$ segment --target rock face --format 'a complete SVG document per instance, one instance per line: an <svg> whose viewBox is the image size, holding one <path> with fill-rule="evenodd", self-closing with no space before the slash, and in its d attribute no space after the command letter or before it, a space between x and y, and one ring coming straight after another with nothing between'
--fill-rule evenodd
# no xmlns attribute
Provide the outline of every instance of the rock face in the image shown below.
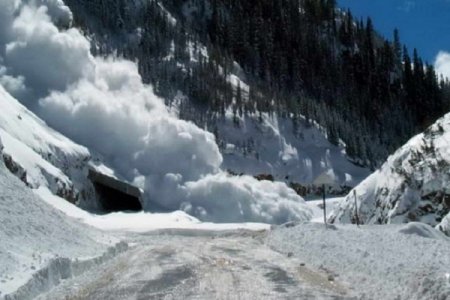
<svg viewBox="0 0 450 300"><path fill-rule="evenodd" d="M349 194L338 208L330 215L330 222L355 223L356 219L356 210L360 221L365 224L375 224L402 223L416 221L433 225L450 236L450 114L447 114L424 132L416 136L389 158L383 166L359 185ZM357 202L357 211L354 207Z"/></svg>
<svg viewBox="0 0 450 300"><path fill-rule="evenodd" d="M35 189L46 187L53 193L71 202L87 208L96 209L96 203L94 187L87 178L88 170L92 155L88 149L73 142L49 127L40 119L21 104L0 86L0 150L0 160L4 162L6 168L29 187Z"/></svg>
<svg viewBox="0 0 450 300"><path fill-rule="evenodd" d="M1 157L0 155L0 159L3 159L3 161L7 169L18 178L27 185L28 185L27 178L27 174L25 170L18 164L13 160L11 156L7 154L2 154L0 151Z"/></svg>

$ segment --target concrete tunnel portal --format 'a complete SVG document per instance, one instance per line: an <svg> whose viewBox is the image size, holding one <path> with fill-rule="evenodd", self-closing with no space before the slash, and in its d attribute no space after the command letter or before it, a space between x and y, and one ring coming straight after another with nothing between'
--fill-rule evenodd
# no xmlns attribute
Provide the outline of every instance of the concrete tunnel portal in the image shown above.
<svg viewBox="0 0 450 300"><path fill-rule="evenodd" d="M88 177L94 186L97 199L105 212L134 211L140 211L143 209L142 204L142 193L140 189L128 183L121 181L98 172L90 168Z"/></svg>

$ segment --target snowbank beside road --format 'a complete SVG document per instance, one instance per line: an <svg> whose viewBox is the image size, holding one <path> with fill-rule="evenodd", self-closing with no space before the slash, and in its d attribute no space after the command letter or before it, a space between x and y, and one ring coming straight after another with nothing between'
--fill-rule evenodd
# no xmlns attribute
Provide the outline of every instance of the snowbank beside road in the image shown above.
<svg viewBox="0 0 450 300"><path fill-rule="evenodd" d="M321 269L329 273L329 279L338 281L345 284L357 298L374 299L448 299L450 292L450 239L428 225L419 223L403 225L368 226L358 227L354 225L332 225L327 231L322 224L309 223L289 228L277 228L269 234L268 242L271 247L286 254L290 253L302 261L308 266Z"/></svg>
<svg viewBox="0 0 450 300"><path fill-rule="evenodd" d="M103 256L109 251L113 251L114 247L119 241L107 234L85 225L79 223L63 214L51 206L45 203L37 196L22 182L10 173L0 159L0 282L0 298L15 291L33 279L33 275L43 268L51 266L51 271L43 272L29 285L22 290L19 299L26 299L58 283L60 279L72 275L71 262L76 259L85 260ZM82 272L83 266L78 263L78 272ZM58 268L58 261L65 264Z"/></svg>

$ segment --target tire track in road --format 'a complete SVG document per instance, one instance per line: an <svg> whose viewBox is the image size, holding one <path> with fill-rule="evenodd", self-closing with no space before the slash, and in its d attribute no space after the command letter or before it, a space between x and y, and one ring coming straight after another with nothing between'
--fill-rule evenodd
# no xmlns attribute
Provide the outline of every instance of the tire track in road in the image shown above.
<svg viewBox="0 0 450 300"><path fill-rule="evenodd" d="M88 299L96 300L113 299L274 299L348 299L345 289L337 283L328 281L326 272L310 270L295 259L274 251L265 245L266 232L251 233L238 231L225 234L203 232L199 235L173 232L165 233L138 235L132 237L133 247L113 260L82 276L67 281L38 299L65 299L69 300Z"/></svg>

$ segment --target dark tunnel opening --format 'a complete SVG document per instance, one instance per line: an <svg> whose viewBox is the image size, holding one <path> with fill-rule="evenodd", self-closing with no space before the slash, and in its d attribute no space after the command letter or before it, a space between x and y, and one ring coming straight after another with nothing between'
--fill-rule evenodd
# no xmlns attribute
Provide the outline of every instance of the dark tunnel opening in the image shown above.
<svg viewBox="0 0 450 300"><path fill-rule="evenodd" d="M94 183L94 184L98 199L102 207L105 212L133 211L141 211L142 207L141 203L137 197L124 193L120 191L104 185L98 183Z"/></svg>
<svg viewBox="0 0 450 300"><path fill-rule="evenodd" d="M142 203L141 204L142 193L138 188L127 183L100 173L94 170L89 170L89 178L95 187L96 197L103 211L107 213L111 212L128 211L132 211L134 212L143 210Z"/></svg>

